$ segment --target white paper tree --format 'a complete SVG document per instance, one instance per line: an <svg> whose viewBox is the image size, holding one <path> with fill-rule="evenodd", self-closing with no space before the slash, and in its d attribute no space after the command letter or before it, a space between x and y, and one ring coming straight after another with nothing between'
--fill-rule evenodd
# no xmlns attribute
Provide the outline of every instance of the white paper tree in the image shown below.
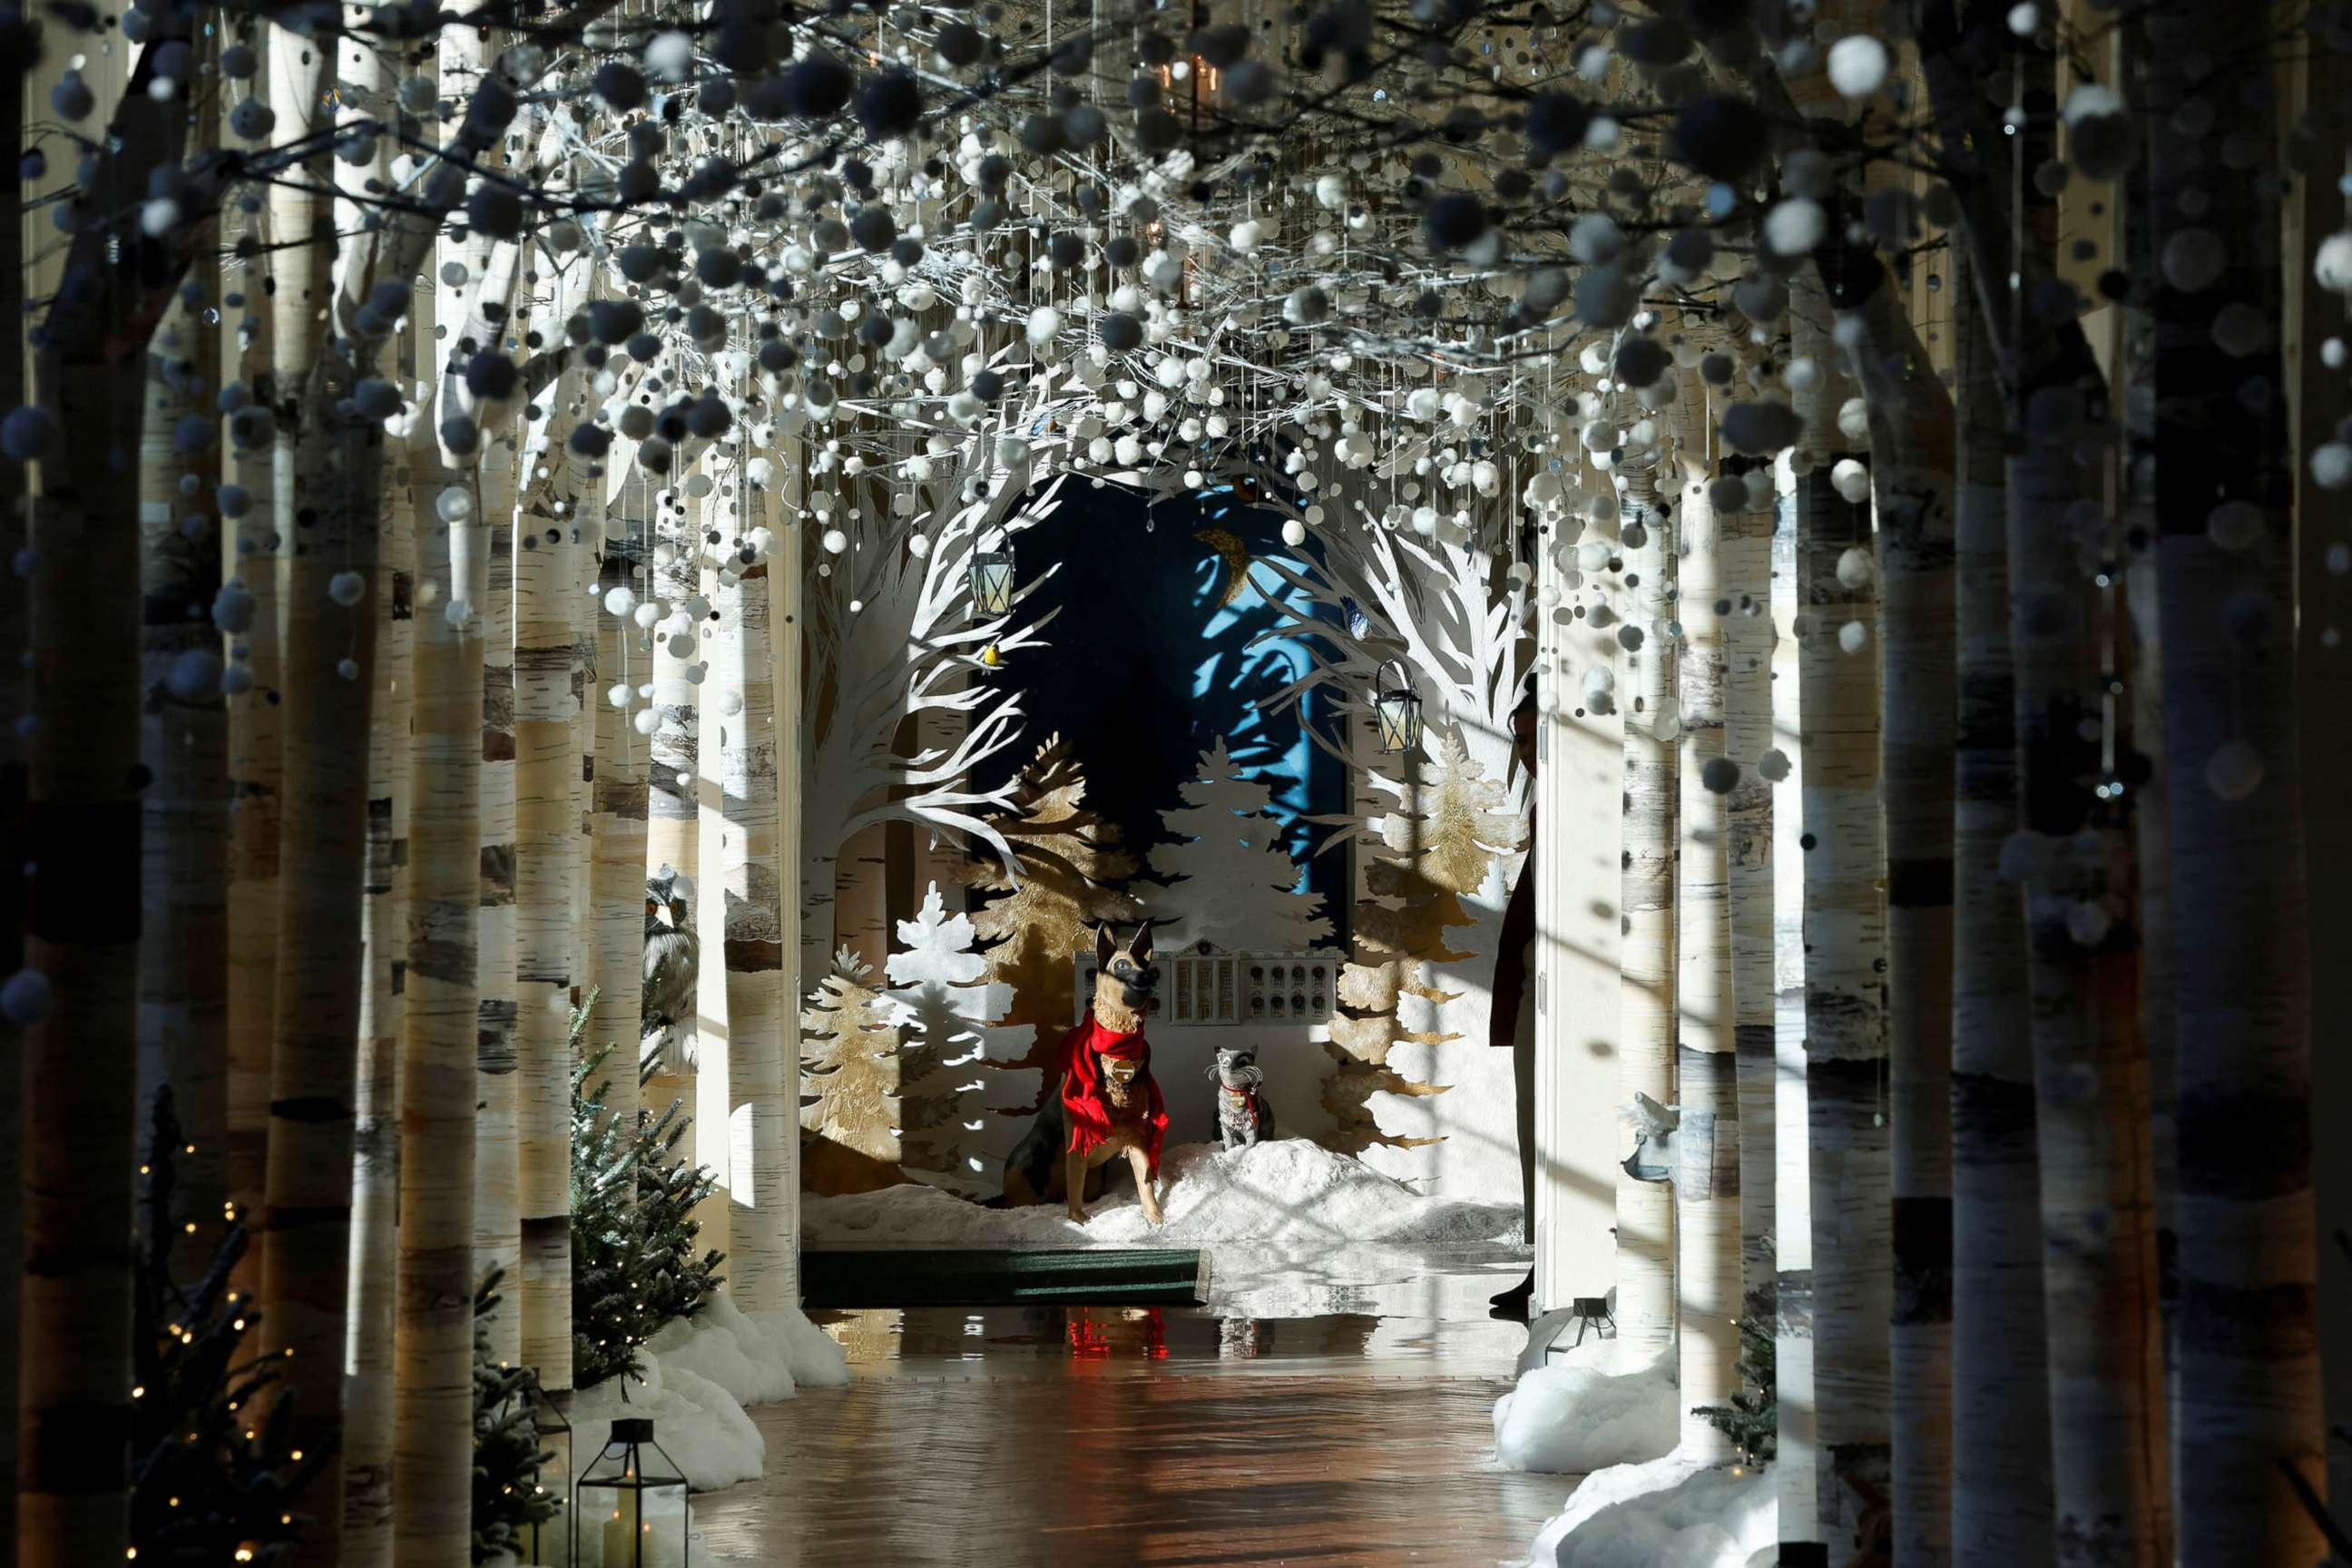
<svg viewBox="0 0 2352 1568"><path fill-rule="evenodd" d="M883 994L899 1036L901 1163L907 1175L969 1195L997 1190L1003 1158L1026 1128L1025 1111L1036 1102L1041 1074L1014 1065L1029 1051L1034 1031L1025 1026L995 1026L1012 1006L1013 986L985 980L987 959L975 950L974 924L965 912L948 912L937 883L930 884L919 915L896 926L901 948L887 959L890 989Z"/></svg>
<svg viewBox="0 0 2352 1568"><path fill-rule="evenodd" d="M1181 841L1154 849L1150 858L1150 873L1170 885L1147 895L1148 912L1165 922L1160 942L1171 952L1204 941L1229 951L1293 952L1329 939L1333 929L1316 895L1297 890L1298 869L1284 844L1282 825L1273 813L1271 789L1233 763L1222 737L1201 759L1195 776L1182 787L1183 806L1166 815L1165 825Z"/></svg>

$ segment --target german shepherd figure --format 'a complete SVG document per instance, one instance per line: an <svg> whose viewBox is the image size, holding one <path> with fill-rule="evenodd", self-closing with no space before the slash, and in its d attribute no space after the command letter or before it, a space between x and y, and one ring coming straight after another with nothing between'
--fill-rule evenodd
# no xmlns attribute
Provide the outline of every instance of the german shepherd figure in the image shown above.
<svg viewBox="0 0 2352 1568"><path fill-rule="evenodd" d="M1107 1185L1108 1162L1123 1153L1130 1165L1145 1216L1153 1225L1163 1223L1154 1183L1167 1119L1160 1091L1151 1077L1142 1031L1160 974L1154 961L1150 921L1145 921L1123 951L1108 923L1096 926L1097 980L1089 1019L1066 1036L1058 1085L1007 1160L1003 1196L1007 1207L1064 1200L1074 1222L1087 1223L1086 1204Z"/></svg>

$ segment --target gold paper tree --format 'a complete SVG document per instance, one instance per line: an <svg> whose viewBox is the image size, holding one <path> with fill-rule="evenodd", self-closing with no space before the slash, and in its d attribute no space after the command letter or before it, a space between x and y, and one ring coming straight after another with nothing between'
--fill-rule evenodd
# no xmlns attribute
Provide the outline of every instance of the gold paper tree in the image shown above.
<svg viewBox="0 0 2352 1568"><path fill-rule="evenodd" d="M1139 905L1119 887L1137 871L1136 860L1120 847L1117 828L1084 806L1086 782L1066 742L1057 734L1045 742L1020 781L1013 810L993 820L1013 849L1021 870L1017 883L994 861L972 867L964 875L965 885L993 897L973 914L974 928L988 948L990 979L1013 984L1014 1004L1004 1023L1032 1025L1038 1036L1021 1065L1044 1068L1048 1089L1056 1082L1052 1056L1072 1018L1074 1005L1072 959L1089 942L1096 922L1139 920Z"/></svg>
<svg viewBox="0 0 2352 1568"><path fill-rule="evenodd" d="M899 1182L899 1035L883 998L869 984L872 968L845 946L836 955L834 972L821 980L815 998L800 1015L804 1083L814 1100L801 1111L804 1140L803 1186L809 1192L825 1194L873 1190Z"/></svg>

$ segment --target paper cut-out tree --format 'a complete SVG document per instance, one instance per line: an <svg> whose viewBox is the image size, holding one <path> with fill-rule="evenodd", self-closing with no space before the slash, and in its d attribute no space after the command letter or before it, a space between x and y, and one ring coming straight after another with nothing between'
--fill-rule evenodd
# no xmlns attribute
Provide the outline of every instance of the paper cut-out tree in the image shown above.
<svg viewBox="0 0 2352 1568"><path fill-rule="evenodd" d="M1021 1065L1034 1037L1031 1027L996 1024L1013 1007L1013 986L987 979L988 958L975 948L975 926L969 914L948 911L937 883L933 882L916 918L896 925L900 949L888 958L887 1003L897 1029L901 1162L908 1176L974 1196L1001 1190L1003 1159L1027 1127L1023 1112L1038 1102L1042 1074Z"/></svg>
<svg viewBox="0 0 2352 1568"><path fill-rule="evenodd" d="M874 1190L899 1182L900 1039L892 1007L869 983L872 968L845 947L801 1016L804 1093L812 1098L800 1112L804 1139L803 1189L826 1194Z"/></svg>
<svg viewBox="0 0 2352 1568"><path fill-rule="evenodd" d="M1148 910L1163 924L1156 940L1164 952L1205 941L1228 951L1294 952L1330 939L1332 924L1319 910L1320 899L1297 889L1298 869L1283 841L1283 826L1272 813L1272 793L1265 783L1244 775L1221 739L1201 759L1194 777L1181 787L1184 805L1166 815L1165 825L1181 841L1151 851L1150 872L1170 884L1147 893Z"/></svg>

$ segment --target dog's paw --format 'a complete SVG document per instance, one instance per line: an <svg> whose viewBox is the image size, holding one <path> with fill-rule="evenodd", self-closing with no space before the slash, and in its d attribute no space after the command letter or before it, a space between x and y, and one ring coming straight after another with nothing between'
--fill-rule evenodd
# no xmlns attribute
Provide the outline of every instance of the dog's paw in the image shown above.
<svg viewBox="0 0 2352 1568"><path fill-rule="evenodd" d="M1090 1216L1083 1207L1073 1205L1067 1207L1067 1217L1075 1224L1084 1226L1087 1224Z"/></svg>

